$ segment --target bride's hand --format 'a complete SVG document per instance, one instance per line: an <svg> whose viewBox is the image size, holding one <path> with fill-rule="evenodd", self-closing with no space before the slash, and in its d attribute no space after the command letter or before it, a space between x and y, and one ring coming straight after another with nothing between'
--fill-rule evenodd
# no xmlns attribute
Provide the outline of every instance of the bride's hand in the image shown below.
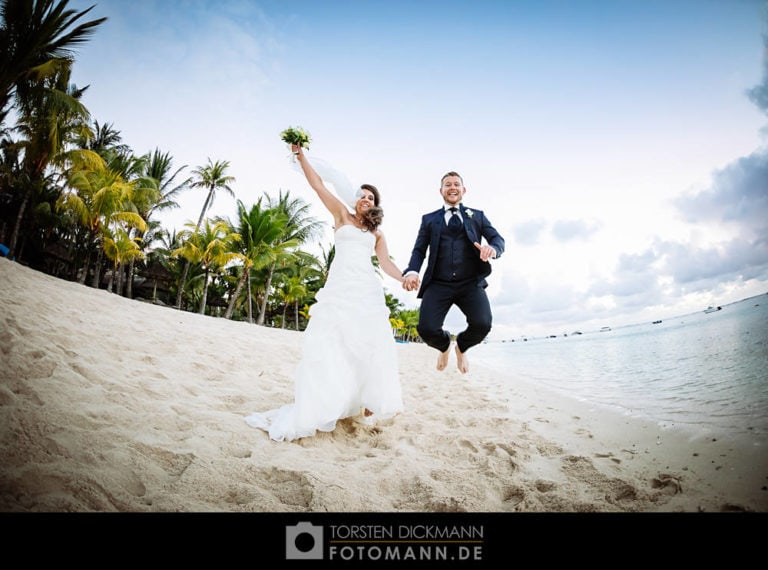
<svg viewBox="0 0 768 570"><path fill-rule="evenodd" d="M296 144L292 144L291 147L292 154L299 155L303 154L301 148L301 146Z"/></svg>

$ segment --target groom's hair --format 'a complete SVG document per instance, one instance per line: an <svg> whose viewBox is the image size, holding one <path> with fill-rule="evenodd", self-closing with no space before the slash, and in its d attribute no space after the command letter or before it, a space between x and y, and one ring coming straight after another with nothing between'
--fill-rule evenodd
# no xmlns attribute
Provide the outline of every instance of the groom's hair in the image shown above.
<svg viewBox="0 0 768 570"><path fill-rule="evenodd" d="M383 218L383 209L379 206L380 202L380 194L378 190L375 186L368 184L362 184L361 189L370 191L374 196L374 207L370 208L363 217L363 225L370 231L375 231L382 222Z"/></svg>
<svg viewBox="0 0 768 570"><path fill-rule="evenodd" d="M453 176L459 177L463 186L463 180L462 176L458 173L454 171L451 171L447 173L441 178L441 188L446 177Z"/></svg>

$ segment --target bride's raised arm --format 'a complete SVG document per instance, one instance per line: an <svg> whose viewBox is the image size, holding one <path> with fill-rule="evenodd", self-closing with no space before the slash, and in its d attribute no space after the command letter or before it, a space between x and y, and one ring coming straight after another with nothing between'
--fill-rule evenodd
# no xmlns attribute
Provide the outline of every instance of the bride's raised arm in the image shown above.
<svg viewBox="0 0 768 570"><path fill-rule="evenodd" d="M345 174L335 168L325 160L315 157L304 156L312 167L324 182L331 184L337 196L352 209L354 209L358 200L363 194L361 189L353 185ZM292 146L294 149L298 147ZM304 154L302 149L301 154Z"/></svg>
<svg viewBox="0 0 768 570"><path fill-rule="evenodd" d="M319 170L324 171L325 176L323 176L314 168L318 159L313 158L311 162L305 154L300 146L296 145L292 145L292 150L296 156L299 165L311 187L314 189L325 206L333 216L337 228L346 223L346 218L349 213L344 203L325 186L324 179L329 173L333 179L334 176L324 168L328 163L323 163ZM329 167L332 172L345 179L344 175ZM334 182L329 177L328 181L333 184L338 194L338 188ZM354 208L355 200L350 207ZM347 181L351 190L351 184Z"/></svg>

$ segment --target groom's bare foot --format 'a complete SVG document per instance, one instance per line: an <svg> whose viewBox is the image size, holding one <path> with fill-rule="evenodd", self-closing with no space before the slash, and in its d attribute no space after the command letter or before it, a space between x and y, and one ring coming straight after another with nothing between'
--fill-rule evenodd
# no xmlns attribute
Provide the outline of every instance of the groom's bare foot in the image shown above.
<svg viewBox="0 0 768 570"><path fill-rule="evenodd" d="M447 367L450 349L450 347L444 352L440 353L437 363L437 371L443 371Z"/></svg>
<svg viewBox="0 0 768 570"><path fill-rule="evenodd" d="M455 348L457 359L457 367L461 373L467 373L469 370L469 365L468 360L464 353L460 352L458 345Z"/></svg>

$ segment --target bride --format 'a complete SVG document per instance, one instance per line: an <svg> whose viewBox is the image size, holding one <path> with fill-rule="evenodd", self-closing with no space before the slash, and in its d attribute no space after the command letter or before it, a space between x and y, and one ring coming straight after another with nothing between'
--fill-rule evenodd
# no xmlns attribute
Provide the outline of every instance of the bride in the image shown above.
<svg viewBox="0 0 768 570"><path fill-rule="evenodd" d="M295 371L294 402L273 410L249 415L246 420L249 425L265 430L276 441L291 440L314 435L318 431L334 431L337 420L350 417L363 425L375 425L375 421L391 418L403 409L395 345L381 281L375 271L371 257L375 252L382 270L398 282L403 283L402 272L390 259L385 238L379 227L383 216L378 189L366 183L356 190L342 174L318 159L309 160L300 145L292 145L292 149L307 180L333 218L335 231L335 254L326 283L316 296L317 302L311 307L309 324L303 334L303 355ZM333 185L336 195L325 186L324 179Z"/></svg>

